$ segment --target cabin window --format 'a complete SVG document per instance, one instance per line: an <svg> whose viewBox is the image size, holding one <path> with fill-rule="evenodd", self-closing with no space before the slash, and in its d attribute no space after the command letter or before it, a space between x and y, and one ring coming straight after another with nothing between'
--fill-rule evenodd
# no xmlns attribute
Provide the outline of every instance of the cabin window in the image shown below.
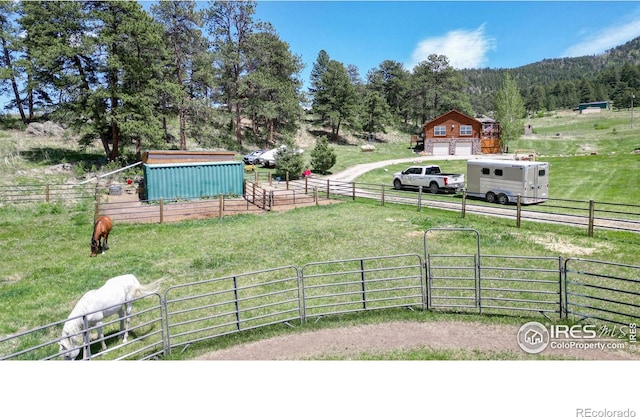
<svg viewBox="0 0 640 417"><path fill-rule="evenodd" d="M472 134L472 126L470 125L461 125L460 128L460 135L463 136L471 136Z"/></svg>
<svg viewBox="0 0 640 417"><path fill-rule="evenodd" d="M546 170L542 169L538 172L539 177L542 177L546 175Z"/></svg>
<svg viewBox="0 0 640 417"><path fill-rule="evenodd" d="M489 175L490 173L490 169L488 168L482 168L482 174L485 175Z"/></svg>
<svg viewBox="0 0 640 417"><path fill-rule="evenodd" d="M434 129L434 136L446 136L446 126L435 126Z"/></svg>
<svg viewBox="0 0 640 417"><path fill-rule="evenodd" d="M497 176L503 176L503 170L501 169L495 169L494 171L494 175Z"/></svg>

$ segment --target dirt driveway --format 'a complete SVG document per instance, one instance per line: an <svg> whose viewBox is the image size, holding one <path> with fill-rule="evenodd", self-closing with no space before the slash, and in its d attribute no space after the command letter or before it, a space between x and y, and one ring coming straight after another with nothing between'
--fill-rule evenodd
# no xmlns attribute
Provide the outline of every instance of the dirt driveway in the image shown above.
<svg viewBox="0 0 640 417"><path fill-rule="evenodd" d="M492 353L504 352L519 359L539 359L534 355L525 353L519 346L516 339L519 327L508 325L492 325L457 321L413 322L398 321L379 324L346 327L333 329L325 329L297 334L285 335L235 346L230 348L208 353L197 358L201 360L287 360L320 359L335 357L351 359L364 352L381 352L393 350L408 350L422 348L461 350L468 352L477 351ZM610 360L639 360L640 355L631 353L627 350L622 351L608 350L553 349L549 347L541 354L549 357L571 359Z"/></svg>

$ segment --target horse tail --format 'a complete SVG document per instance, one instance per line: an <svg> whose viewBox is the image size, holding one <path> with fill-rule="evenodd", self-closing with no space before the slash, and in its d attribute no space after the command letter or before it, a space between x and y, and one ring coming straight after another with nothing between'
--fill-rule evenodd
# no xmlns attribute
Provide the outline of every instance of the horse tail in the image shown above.
<svg viewBox="0 0 640 417"><path fill-rule="evenodd" d="M162 278L147 284L138 286L134 291L134 297L152 294L158 292L160 288L160 284L166 279Z"/></svg>

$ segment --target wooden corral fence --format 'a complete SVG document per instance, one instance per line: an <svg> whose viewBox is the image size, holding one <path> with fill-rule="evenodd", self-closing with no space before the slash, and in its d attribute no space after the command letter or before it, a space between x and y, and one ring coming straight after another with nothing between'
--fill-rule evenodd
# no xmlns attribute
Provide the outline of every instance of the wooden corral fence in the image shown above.
<svg viewBox="0 0 640 417"><path fill-rule="evenodd" d="M32 184L28 185L4 185L0 186L0 205L11 204L40 203L61 202L67 204L71 204L76 203L81 200L94 199L96 194L96 190L95 185L87 184Z"/></svg>
<svg viewBox="0 0 640 417"><path fill-rule="evenodd" d="M194 219L216 217L246 213L260 213L273 210L285 210L290 208L334 203L329 199L321 198L315 189L303 186L299 183L276 181L269 183L245 181L244 187L245 193L241 196L227 196L221 195L197 200L167 201L160 199L156 201L150 201L140 200L132 194L133 198L123 199L119 196L113 197L100 192L96 201L95 216L106 215L118 222L139 223L162 223L179 221L187 219Z"/></svg>

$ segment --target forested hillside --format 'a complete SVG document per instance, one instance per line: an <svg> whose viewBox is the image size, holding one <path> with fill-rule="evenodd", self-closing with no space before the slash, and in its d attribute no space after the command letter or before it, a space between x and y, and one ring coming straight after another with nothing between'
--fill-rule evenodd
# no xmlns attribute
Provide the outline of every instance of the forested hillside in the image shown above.
<svg viewBox="0 0 640 417"><path fill-rule="evenodd" d="M314 122L313 136L339 142L346 133L364 138L392 127L406 134L416 134L425 122L454 108L470 115L499 115L496 97L508 78L515 81L514 94L520 93L524 106L518 105L516 119L542 111L575 107L582 101L611 100L615 108L629 107L632 95L640 95L640 38L596 56L547 60L512 69L457 70L452 67L446 55L433 54L410 70L397 61L385 60L363 75L357 67L334 60L324 49L319 51L308 81L300 79L304 64L271 24L255 19L256 1L211 1L201 10L190 1L161 1L146 9L136 1L0 1L0 97L5 104L0 122L24 128L32 121L47 119L63 124L81 144L100 143L108 160L138 159L143 148L186 148L188 142L207 149L218 148L241 151L254 147L271 147L294 139L303 117ZM310 82L310 88L303 92L304 81Z"/></svg>
<svg viewBox="0 0 640 417"><path fill-rule="evenodd" d="M468 91L475 110L481 113L492 111L494 93L501 88L505 72L509 71L520 87L528 111L532 113L537 111L576 107L580 102L611 100L615 108L622 108L630 106L630 96L639 94L640 80L640 37L598 55L570 58L546 59L542 61L511 69L466 69L460 71L468 84Z"/></svg>

